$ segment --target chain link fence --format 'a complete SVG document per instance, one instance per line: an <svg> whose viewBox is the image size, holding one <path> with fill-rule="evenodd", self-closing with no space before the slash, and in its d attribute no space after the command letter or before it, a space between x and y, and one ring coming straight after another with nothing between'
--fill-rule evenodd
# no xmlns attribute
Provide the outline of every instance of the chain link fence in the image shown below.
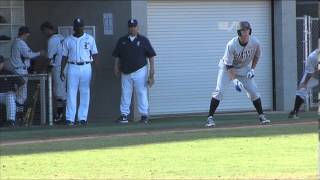
<svg viewBox="0 0 320 180"><path fill-rule="evenodd" d="M39 74L17 75L12 75L0 74L0 79L1 83L0 90L0 122L1 126L5 126L9 120L14 120L16 123L16 125L28 126L35 125L45 125L47 124L52 125L52 108L51 81L51 76L47 74ZM23 88L17 82L19 78L24 80L24 84L26 85L25 93L26 91L26 97L23 109L22 116L18 111L19 108L17 104L18 93L20 88Z"/></svg>
<svg viewBox="0 0 320 180"><path fill-rule="evenodd" d="M318 48L318 42L320 27L320 21L318 17L315 17L305 16L303 17L297 17L296 21L297 31L297 63L298 69L297 67L299 81L301 80L304 70L304 62L309 54L315 49ZM312 89L309 93L309 97L306 102L305 105L305 109L308 110L311 108L318 107L318 93L320 89L320 85L318 85L318 86ZM298 84L300 82L297 82L297 86Z"/></svg>

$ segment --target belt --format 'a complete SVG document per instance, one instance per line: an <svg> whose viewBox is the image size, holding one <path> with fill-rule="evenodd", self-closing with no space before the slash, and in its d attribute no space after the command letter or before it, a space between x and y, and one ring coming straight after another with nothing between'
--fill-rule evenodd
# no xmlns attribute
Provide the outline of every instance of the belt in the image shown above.
<svg viewBox="0 0 320 180"><path fill-rule="evenodd" d="M92 62L88 61L86 62L67 62L70 64L79 65L83 65L91 63Z"/></svg>

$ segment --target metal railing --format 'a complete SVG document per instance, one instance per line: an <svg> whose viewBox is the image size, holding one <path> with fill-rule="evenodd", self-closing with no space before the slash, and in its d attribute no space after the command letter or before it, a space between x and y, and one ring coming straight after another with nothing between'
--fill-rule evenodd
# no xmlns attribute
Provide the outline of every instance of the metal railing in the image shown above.
<svg viewBox="0 0 320 180"><path fill-rule="evenodd" d="M52 102L52 79L51 74L29 74L25 75L0 75L0 78L21 77L22 77L28 81L27 90L26 109L28 109L34 114L36 114L31 118L34 118L30 121L34 122L39 121L40 126L41 125L53 125ZM5 115L1 115L0 118L2 121L5 116ZM40 98L32 98L38 96ZM1 113L3 114L3 112L0 112Z"/></svg>

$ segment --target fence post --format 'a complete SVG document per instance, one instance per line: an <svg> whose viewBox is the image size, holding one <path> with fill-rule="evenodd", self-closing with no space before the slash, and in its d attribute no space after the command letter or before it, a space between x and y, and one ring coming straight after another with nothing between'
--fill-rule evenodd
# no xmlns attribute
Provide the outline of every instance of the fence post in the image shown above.
<svg viewBox="0 0 320 180"><path fill-rule="evenodd" d="M41 109L41 125L45 125L46 123L46 97L45 99L46 95L46 91L45 88L46 90L45 82L47 77L45 76L41 76L40 81L40 92L41 96L40 100L41 98L40 104L42 108Z"/></svg>
<svg viewBox="0 0 320 180"><path fill-rule="evenodd" d="M303 28L304 28L303 32L304 34L303 47L304 51L303 58L304 58L303 62L303 71L305 71L305 64L309 54L311 53L312 45L311 30L312 32L312 24L311 17L307 15L304 15L304 23ZM312 91L310 90L308 90L304 105L304 107L305 111L309 111L311 103L310 103L312 96Z"/></svg>
<svg viewBox="0 0 320 180"><path fill-rule="evenodd" d="M49 126L52 126L53 124L53 110L52 105L53 107L52 100L52 74L50 71L48 74L48 114Z"/></svg>

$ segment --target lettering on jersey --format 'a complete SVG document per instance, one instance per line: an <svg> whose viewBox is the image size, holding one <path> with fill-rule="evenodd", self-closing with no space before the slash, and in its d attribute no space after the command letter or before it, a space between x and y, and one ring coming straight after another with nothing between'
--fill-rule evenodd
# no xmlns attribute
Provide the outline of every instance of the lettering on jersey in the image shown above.
<svg viewBox="0 0 320 180"><path fill-rule="evenodd" d="M233 53L234 59L233 64L236 65L240 65L240 66L245 63L251 61L253 56L254 56L255 52L255 49L246 49L248 50L244 50L240 52L238 52L234 51Z"/></svg>
<svg viewBox="0 0 320 180"><path fill-rule="evenodd" d="M84 45L84 49L88 49L88 46L89 42L85 42Z"/></svg>

